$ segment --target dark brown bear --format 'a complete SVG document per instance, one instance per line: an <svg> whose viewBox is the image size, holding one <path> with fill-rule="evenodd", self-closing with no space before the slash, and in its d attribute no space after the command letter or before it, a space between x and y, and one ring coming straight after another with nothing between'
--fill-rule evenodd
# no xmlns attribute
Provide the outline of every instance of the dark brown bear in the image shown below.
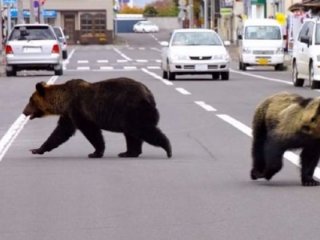
<svg viewBox="0 0 320 240"><path fill-rule="evenodd" d="M314 171L319 161L320 153L320 98L305 98L299 95L290 93L278 93L266 99L257 107L253 121L253 137L252 150L253 164L251 174L252 179L264 178L270 180L282 167L282 157L286 150L301 149L300 157L301 163L301 182L303 186L318 186L320 182L313 178Z"/></svg>
<svg viewBox="0 0 320 240"><path fill-rule="evenodd" d="M103 156L105 149L104 140L101 129L105 130L124 133L127 146L127 151L119 154L120 157L138 157L142 152L142 145L144 141L155 146L162 147L166 152L169 159L172 155L170 141L161 131L157 126L159 119L159 115L153 95L147 87L141 83L128 78L116 78L94 83L90 83L81 79L70 80L63 84L55 85L48 85L43 82L36 84L36 90L32 95L29 102L23 112L26 116L30 116L30 119L39 118L50 115L60 115L58 125L41 147L30 151L34 154L42 154L50 151L65 142L79 129L94 147L95 151L87 156L91 158L99 158Z"/></svg>

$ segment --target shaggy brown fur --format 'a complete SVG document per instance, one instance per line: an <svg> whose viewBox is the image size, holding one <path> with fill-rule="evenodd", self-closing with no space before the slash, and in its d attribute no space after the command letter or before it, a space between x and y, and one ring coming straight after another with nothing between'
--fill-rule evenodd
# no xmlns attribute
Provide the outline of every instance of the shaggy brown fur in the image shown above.
<svg viewBox="0 0 320 240"><path fill-rule="evenodd" d="M79 79L70 80L63 84L55 85L48 85L43 82L36 84L36 90L32 95L29 102L23 112L26 116L30 116L30 119L39 118L50 115L59 115L60 117L56 128L40 148L31 150L33 154L42 154L57 147L66 141L79 129L94 147L96 151L88 156L94 158L103 156L105 148L104 140L102 134L101 129L115 132L121 132L125 135L127 146L127 151L119 154L120 157L138 157L142 152L142 148L143 140L153 145L161 147L167 152L167 156L171 158L171 146L169 140L161 131L157 126L159 119L159 115L153 95L147 87L141 83L127 78L117 78L94 83L90 83L86 81Z"/></svg>
<svg viewBox="0 0 320 240"><path fill-rule="evenodd" d="M282 158L285 151L292 149L302 149L300 156L301 162L301 181L303 186L312 186L319 185L319 182L313 179L313 174L319 160L320 154L320 98L305 98L297 94L285 93L279 93L266 99L257 107L253 121L253 140L252 149L253 167L251 171L251 179L265 178L269 181L282 167Z"/></svg>

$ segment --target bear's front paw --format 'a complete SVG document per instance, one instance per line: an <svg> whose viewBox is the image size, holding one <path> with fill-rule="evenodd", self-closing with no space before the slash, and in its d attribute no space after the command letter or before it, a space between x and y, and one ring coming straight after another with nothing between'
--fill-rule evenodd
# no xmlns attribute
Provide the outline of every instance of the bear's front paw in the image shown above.
<svg viewBox="0 0 320 240"><path fill-rule="evenodd" d="M264 174L255 169L252 169L251 172L250 176L252 180L255 180L266 177L264 175Z"/></svg>
<svg viewBox="0 0 320 240"><path fill-rule="evenodd" d="M44 151L40 149L42 148L37 148L39 149L32 149L30 150L32 154L40 154L40 155L44 154Z"/></svg>
<svg viewBox="0 0 320 240"><path fill-rule="evenodd" d="M312 178L304 178L306 179L302 179L302 185L305 186L319 186L320 184L320 182L315 180Z"/></svg>

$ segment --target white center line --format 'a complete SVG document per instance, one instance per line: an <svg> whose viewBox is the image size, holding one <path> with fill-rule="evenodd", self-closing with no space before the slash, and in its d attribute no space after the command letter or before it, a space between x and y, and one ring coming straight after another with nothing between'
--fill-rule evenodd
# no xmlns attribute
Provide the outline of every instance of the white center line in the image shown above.
<svg viewBox="0 0 320 240"><path fill-rule="evenodd" d="M217 111L216 109L211 106L207 104L203 101L195 101L195 103L207 111L213 112L211 111Z"/></svg>
<svg viewBox="0 0 320 240"><path fill-rule="evenodd" d="M191 95L191 93L183 88L176 88L176 90L180 93L184 95Z"/></svg>

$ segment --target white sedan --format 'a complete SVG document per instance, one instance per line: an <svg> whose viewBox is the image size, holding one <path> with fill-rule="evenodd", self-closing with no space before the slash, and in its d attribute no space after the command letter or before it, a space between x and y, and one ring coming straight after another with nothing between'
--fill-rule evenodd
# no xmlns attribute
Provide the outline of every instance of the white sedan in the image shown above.
<svg viewBox="0 0 320 240"><path fill-rule="evenodd" d="M159 31L159 27L155 24L150 21L140 21L135 24L134 23L133 30L135 32L148 32L146 33L153 32L157 32Z"/></svg>
<svg viewBox="0 0 320 240"><path fill-rule="evenodd" d="M176 75L189 74L211 74L213 79L219 79L220 75L222 80L229 80L229 69L230 57L228 52L225 47L225 45L230 45L229 41L223 42L220 37L215 31L208 29L178 29L173 31L169 42L160 42L163 47L162 52L162 59L161 66L163 73L163 78L174 80Z"/></svg>

